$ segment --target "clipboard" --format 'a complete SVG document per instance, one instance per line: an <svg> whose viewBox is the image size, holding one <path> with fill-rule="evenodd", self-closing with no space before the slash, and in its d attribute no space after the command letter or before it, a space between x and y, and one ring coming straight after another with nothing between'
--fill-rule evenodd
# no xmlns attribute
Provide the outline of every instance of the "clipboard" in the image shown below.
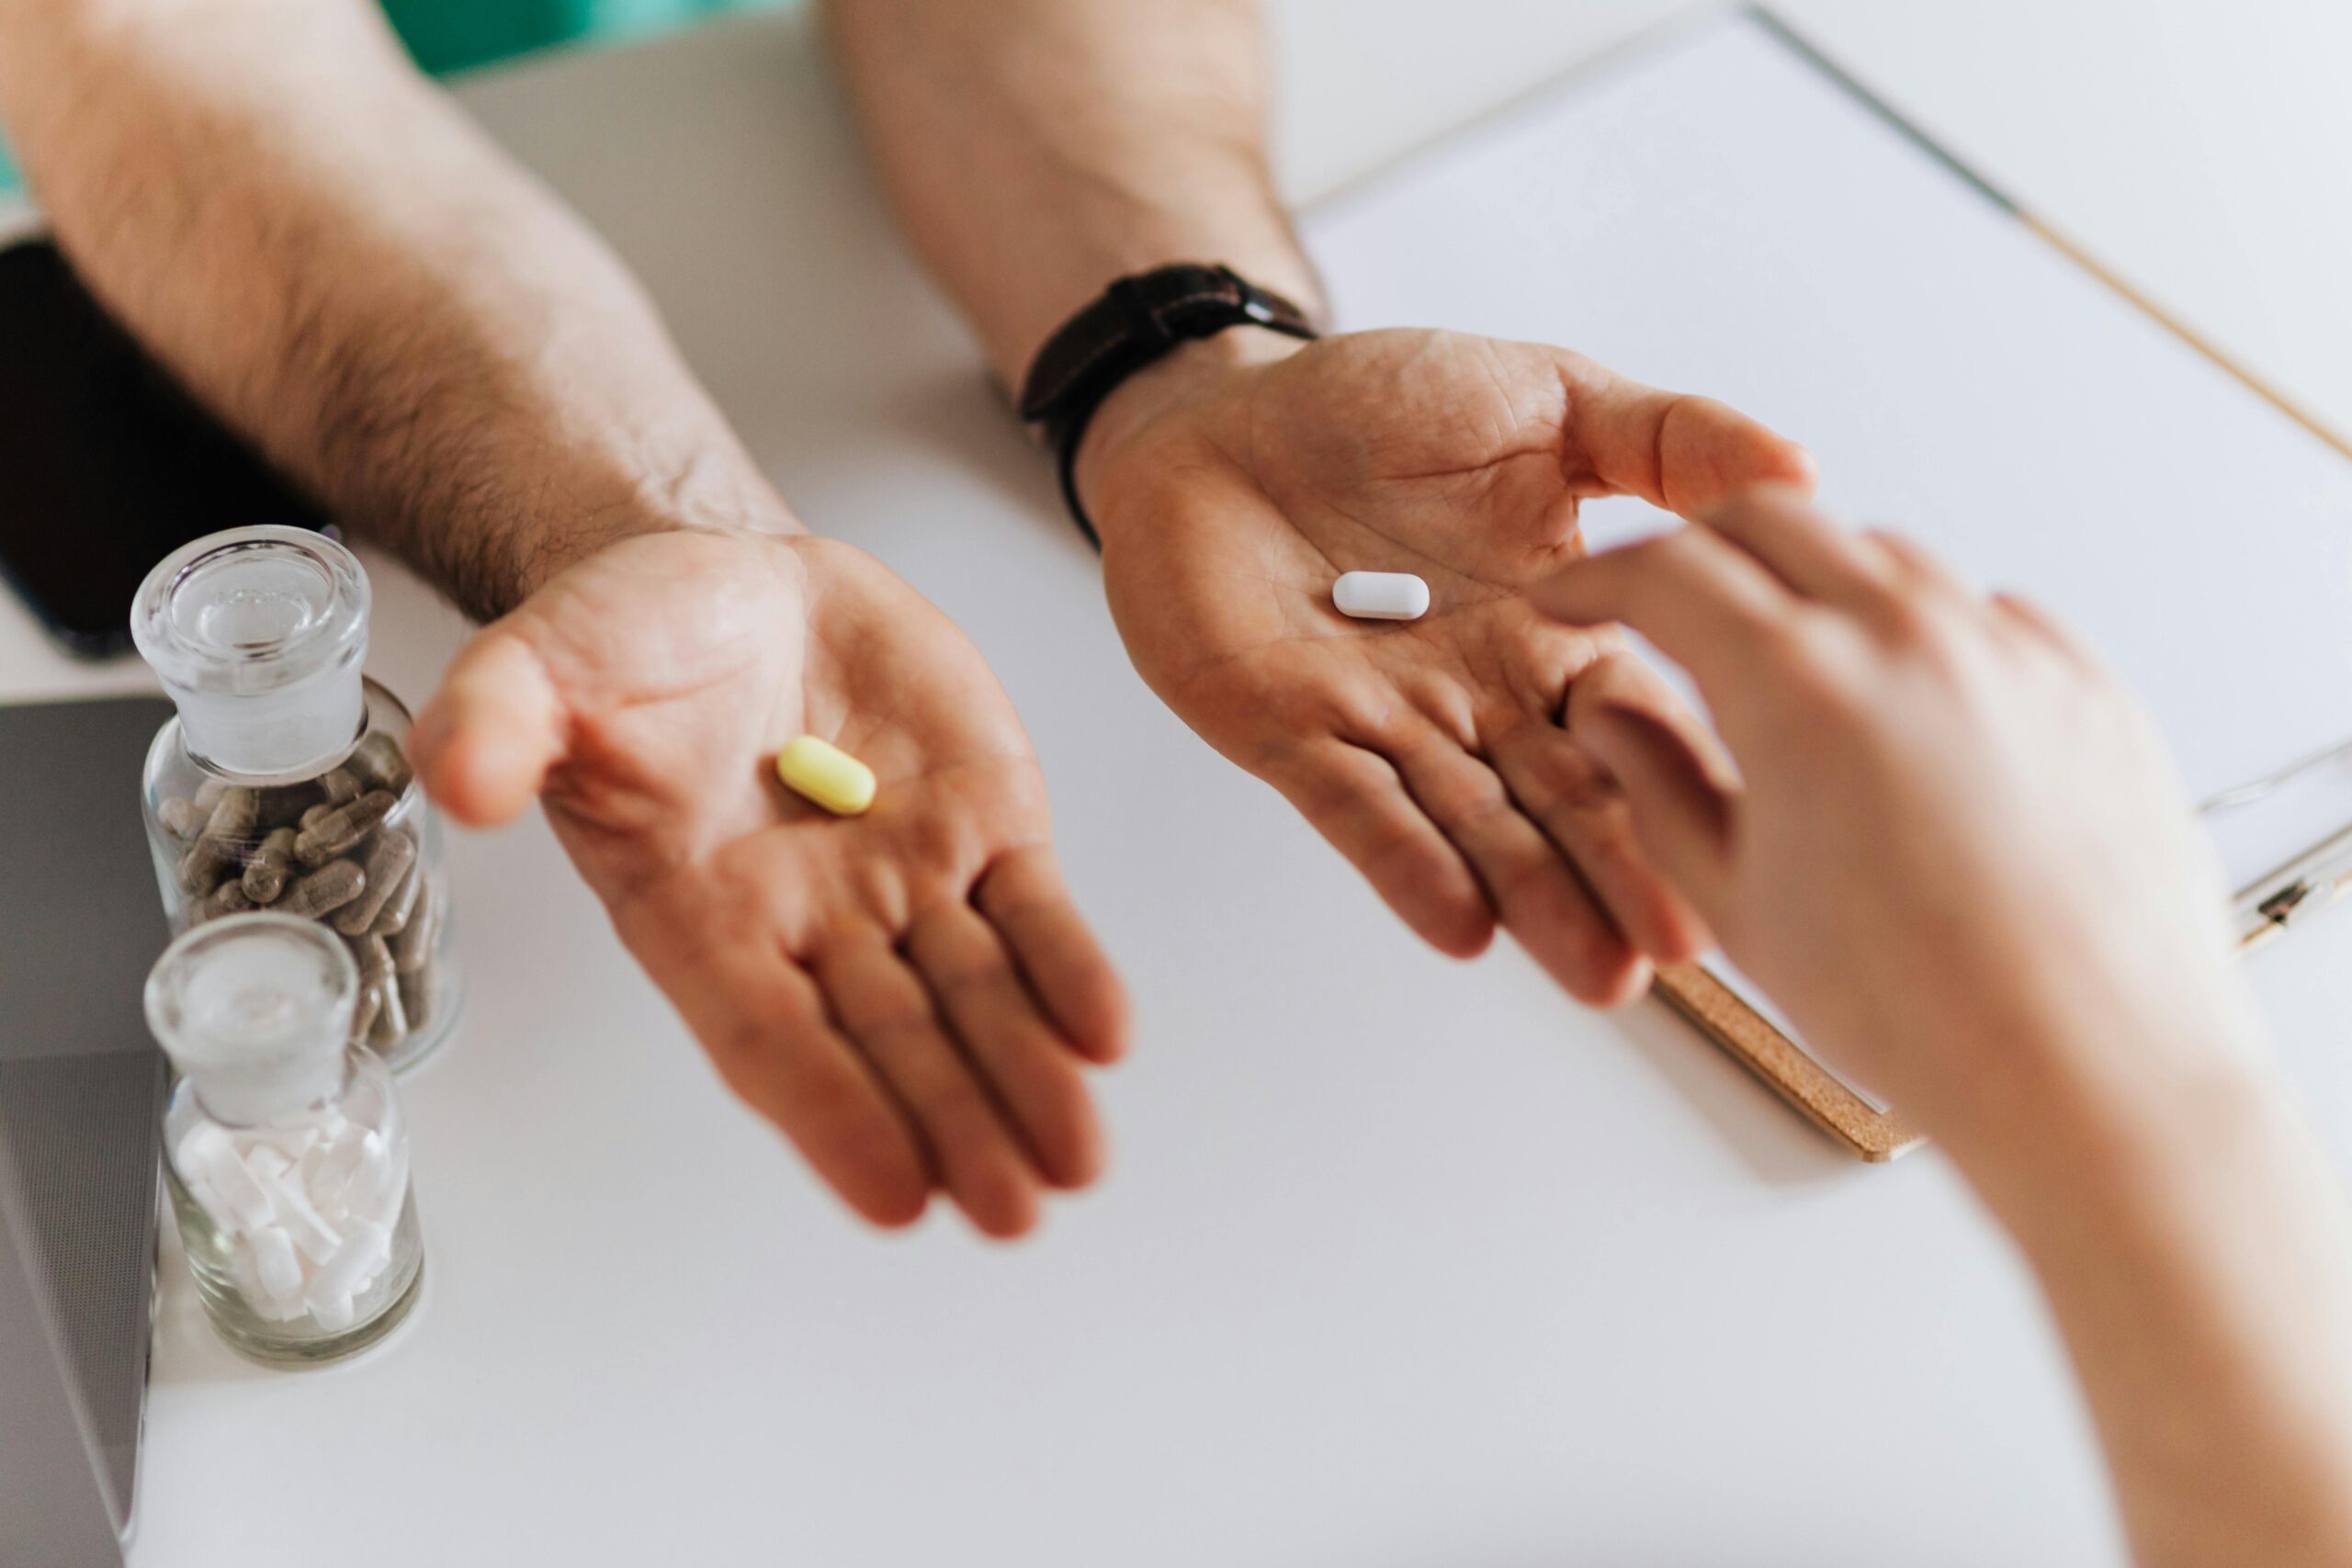
<svg viewBox="0 0 2352 1568"><path fill-rule="evenodd" d="M2271 939L2352 891L2352 444L2257 379L1945 150L1770 12L1751 6L1669 23L1317 207L1304 221L1343 319L1431 321L1494 335L1565 343L1639 378L1719 395L1814 446L1826 473L1825 504L1913 531L1973 575L2035 595L2081 628L2151 705L2199 795L2230 875L2241 945ZM1653 993L1860 1160L1887 1161L1921 1141L1894 1108L1815 1055L1753 982L1717 956L1661 970ZM2211 595L2226 595L2232 624L2197 627L2220 651L2167 648L2158 623L2194 589L2206 624ZM1635 502L1588 506L1597 546L1671 525ZM2070 419L2085 462L2116 480L2113 515L2050 428ZM1991 481L1963 463L1976 448L2015 467ZM1849 495L1838 477L1864 470Z"/></svg>

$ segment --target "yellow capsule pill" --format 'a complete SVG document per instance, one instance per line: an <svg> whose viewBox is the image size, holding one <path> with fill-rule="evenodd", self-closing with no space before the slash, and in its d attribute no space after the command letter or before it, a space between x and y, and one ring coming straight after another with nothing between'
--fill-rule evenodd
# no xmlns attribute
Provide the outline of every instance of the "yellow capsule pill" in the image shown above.
<svg viewBox="0 0 2352 1568"><path fill-rule="evenodd" d="M853 816L866 811L876 794L876 781L872 770L854 757L816 736L803 735L789 741L777 755L776 773L786 787L835 815Z"/></svg>

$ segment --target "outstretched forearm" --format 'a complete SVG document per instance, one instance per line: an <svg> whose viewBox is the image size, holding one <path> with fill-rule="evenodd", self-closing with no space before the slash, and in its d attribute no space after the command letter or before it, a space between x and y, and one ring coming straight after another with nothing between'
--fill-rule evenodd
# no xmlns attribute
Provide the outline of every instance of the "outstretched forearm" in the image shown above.
<svg viewBox="0 0 2352 1568"><path fill-rule="evenodd" d="M641 292L609 251L415 72L368 0L0 0L0 101L9 136L62 246L96 295L198 397L352 527L400 553L479 617L503 613L549 574L604 541L653 525L787 522L778 502L682 363Z"/></svg>
<svg viewBox="0 0 2352 1568"><path fill-rule="evenodd" d="M2009 1128L1994 1145L1976 1137L1951 1149L2018 1242L2040 1279L2074 1360L2105 1449L2136 1560L2146 1565L2253 1562L2281 1565L2342 1562L2352 1549L2352 1235L2339 1185L2281 1089L2240 1046L2218 1051L2200 1042L2176 1053L2152 1027L2119 1079L2051 1125Z"/></svg>
<svg viewBox="0 0 2352 1568"><path fill-rule="evenodd" d="M1272 187L1266 157L1266 62L1255 0L825 0L825 22L875 164L920 256L977 329L1000 380L1013 387L1048 334L1119 275L1176 261L1220 262L1313 308L1320 292Z"/></svg>

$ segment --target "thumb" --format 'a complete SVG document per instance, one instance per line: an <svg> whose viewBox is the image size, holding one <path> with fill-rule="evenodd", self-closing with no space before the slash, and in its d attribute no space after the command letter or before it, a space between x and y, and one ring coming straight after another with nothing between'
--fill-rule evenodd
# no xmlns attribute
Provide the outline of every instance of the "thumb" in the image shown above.
<svg viewBox="0 0 2352 1568"><path fill-rule="evenodd" d="M1757 485L1777 483L1810 496L1818 485L1818 468L1808 449L1715 399L1660 390L1618 375L1583 355L1563 353L1560 365L1568 393L1566 462L1582 465L1604 484L1687 517Z"/></svg>
<svg viewBox="0 0 2352 1568"><path fill-rule="evenodd" d="M451 664L437 693L420 716L412 740L413 761L431 797L454 818L469 827L493 827L512 820L535 798L548 773L565 752L562 705L538 655L521 637L494 626L478 634Z"/></svg>

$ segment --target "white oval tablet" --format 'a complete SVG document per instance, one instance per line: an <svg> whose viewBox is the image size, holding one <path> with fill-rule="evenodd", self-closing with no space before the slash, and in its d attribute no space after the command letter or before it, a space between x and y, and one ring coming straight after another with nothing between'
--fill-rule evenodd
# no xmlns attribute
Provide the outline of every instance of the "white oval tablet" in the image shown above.
<svg viewBox="0 0 2352 1568"><path fill-rule="evenodd" d="M1420 617L1430 608L1430 597L1427 582L1415 574L1355 570L1341 574L1332 587L1333 606L1350 617L1406 621Z"/></svg>

